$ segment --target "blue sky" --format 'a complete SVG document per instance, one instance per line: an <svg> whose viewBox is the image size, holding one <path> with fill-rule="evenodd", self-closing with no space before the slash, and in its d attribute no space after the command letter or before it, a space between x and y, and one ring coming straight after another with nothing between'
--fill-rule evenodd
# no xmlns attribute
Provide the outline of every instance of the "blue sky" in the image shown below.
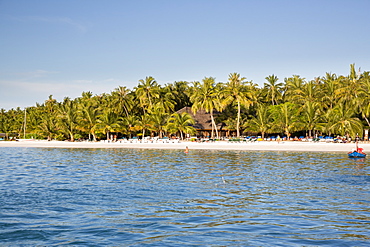
<svg viewBox="0 0 370 247"><path fill-rule="evenodd" d="M91 91L95 94L109 93L119 86L125 86L131 89L147 76L152 76L162 85L176 81L199 81L208 76L216 77L216 81L226 82L229 74L236 72L262 86L267 75L276 74L281 80L296 74L309 80L329 72L344 75L349 74L349 64L354 63L364 71L370 71L370 0L312 0L308 1L290 0L139 0L132 1L118 0L99 1L95 0L0 0L0 108L6 109L31 106L44 102L50 94L60 101L67 96L73 98L80 96L83 91Z"/></svg>

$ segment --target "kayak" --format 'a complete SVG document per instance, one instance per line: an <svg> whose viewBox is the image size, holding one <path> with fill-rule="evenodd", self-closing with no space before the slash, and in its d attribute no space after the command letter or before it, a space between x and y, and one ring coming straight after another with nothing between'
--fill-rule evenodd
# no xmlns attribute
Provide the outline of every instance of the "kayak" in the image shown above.
<svg viewBox="0 0 370 247"><path fill-rule="evenodd" d="M366 154L364 153L360 153L356 151L355 151L348 153L348 157L351 158L365 158L366 156Z"/></svg>

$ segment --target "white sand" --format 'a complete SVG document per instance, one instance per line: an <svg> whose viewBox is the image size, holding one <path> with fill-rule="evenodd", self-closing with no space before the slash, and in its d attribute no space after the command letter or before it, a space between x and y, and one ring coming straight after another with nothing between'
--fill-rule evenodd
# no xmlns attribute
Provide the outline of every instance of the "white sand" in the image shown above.
<svg viewBox="0 0 370 247"><path fill-rule="evenodd" d="M177 143L123 143L115 142L117 143L94 142L76 142L54 141L39 141L34 140L30 141L0 141L0 147L21 147L44 148L131 148L154 149L184 149L187 145L191 151L193 149L216 150L255 150L278 151L304 151L327 152L348 152L355 148L355 143L329 143L323 142L313 143L315 142L286 141L278 143L275 141L265 141L250 143L230 143L221 141L217 142L207 142L201 143L184 141ZM365 152L370 152L370 143L360 143L359 146L363 148Z"/></svg>

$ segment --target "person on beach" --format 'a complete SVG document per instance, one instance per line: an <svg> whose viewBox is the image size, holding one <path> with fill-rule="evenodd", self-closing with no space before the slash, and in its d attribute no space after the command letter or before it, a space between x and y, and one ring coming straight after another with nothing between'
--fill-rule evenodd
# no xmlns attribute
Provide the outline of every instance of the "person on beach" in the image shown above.
<svg viewBox="0 0 370 247"><path fill-rule="evenodd" d="M189 151L188 146L186 146L184 153L188 153Z"/></svg>
<svg viewBox="0 0 370 247"><path fill-rule="evenodd" d="M278 134L277 139L278 145L280 143L281 139L279 135Z"/></svg>

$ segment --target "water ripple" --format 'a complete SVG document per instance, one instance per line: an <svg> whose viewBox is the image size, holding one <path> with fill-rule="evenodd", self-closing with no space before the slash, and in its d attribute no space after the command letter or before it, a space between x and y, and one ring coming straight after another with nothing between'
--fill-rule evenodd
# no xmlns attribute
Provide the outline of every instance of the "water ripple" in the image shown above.
<svg viewBox="0 0 370 247"><path fill-rule="evenodd" d="M367 161L353 161L338 153L211 151L192 150L187 156L181 150L73 149L1 148L0 157L0 242L6 246L174 246L311 246L368 246L370 242L370 167Z"/></svg>

